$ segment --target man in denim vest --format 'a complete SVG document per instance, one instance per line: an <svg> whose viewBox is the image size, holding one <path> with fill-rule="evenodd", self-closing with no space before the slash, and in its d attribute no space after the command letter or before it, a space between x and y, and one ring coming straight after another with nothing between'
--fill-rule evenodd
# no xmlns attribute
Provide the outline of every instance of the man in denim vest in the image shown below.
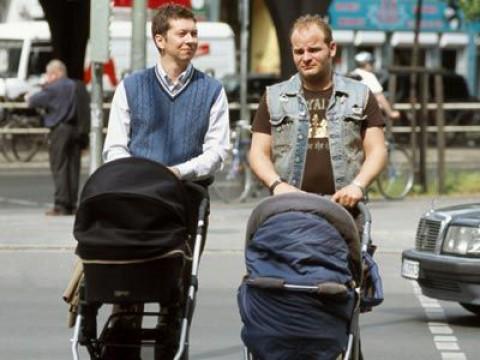
<svg viewBox="0 0 480 360"><path fill-rule="evenodd" d="M198 46L196 20L193 14L188 8L171 3L161 6L152 20L152 38L159 52L159 58L155 66L132 74L123 80L117 87L112 101L107 134L103 152L104 161L109 161L130 156L146 158L160 163L166 166L180 179L193 181L205 186L209 185L216 170L220 168L225 157L229 144L229 121L228 104L225 92L220 82L195 69L191 63ZM173 358L178 342L178 308L171 308L164 312L164 319L170 332L168 338L162 340L165 346L156 348L155 359ZM103 359L140 359L139 349L122 349L108 348ZM115 327L121 330L127 328L139 328L141 317L136 314L116 322ZM113 312L143 312L142 303L127 307L116 307ZM193 206L198 206L194 196L189 196Z"/></svg>
<svg viewBox="0 0 480 360"><path fill-rule="evenodd" d="M294 60L298 73L288 80L267 88L266 93L261 101L253 123L253 137L249 158L251 167L255 173L269 188L272 194L278 194L295 191L304 191L321 194L332 195L332 200L351 208L364 197L366 189L384 167L386 160L386 149L383 130L384 122L376 100L367 87L359 82L334 73L332 62L337 49L329 26L318 16L305 15L297 19L292 28L290 38Z"/></svg>
<svg viewBox="0 0 480 360"><path fill-rule="evenodd" d="M193 14L189 9L179 5L169 4L161 7L152 20L152 38L159 52L159 59L155 66L134 73L122 81L117 87L112 101L107 134L103 152L104 161L108 161L129 156L143 157L166 165L178 178L196 181L208 181L221 166L229 144L229 123L228 104L225 92L220 82L195 69L191 63L198 45L196 21Z"/></svg>

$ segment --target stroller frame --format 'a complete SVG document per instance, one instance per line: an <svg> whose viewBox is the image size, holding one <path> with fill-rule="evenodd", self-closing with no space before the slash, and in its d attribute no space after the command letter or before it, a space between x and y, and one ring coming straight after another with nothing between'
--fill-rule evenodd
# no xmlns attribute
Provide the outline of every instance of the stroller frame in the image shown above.
<svg viewBox="0 0 480 360"><path fill-rule="evenodd" d="M349 329L348 340L345 352L342 355L342 360L361 360L359 323L360 307L360 296L362 283L360 283L354 288L355 300L351 318L349 325ZM267 289L285 290L299 292L321 295L322 293L321 285L317 286L311 286L286 283L281 280L274 278L257 278L254 284L250 283L251 285ZM369 210L365 203L359 202L357 207L364 220L360 246L361 254L367 252L368 247L371 243L371 215ZM246 346L244 348L244 360L257 360Z"/></svg>
<svg viewBox="0 0 480 360"><path fill-rule="evenodd" d="M203 196L198 209L198 219L196 230L193 255L187 295L181 312L182 314L180 332L177 340L178 348L172 360L188 360L190 328L196 304L196 293L198 289L198 272L201 253L204 245L207 229L207 222L209 203L208 193L201 186L189 182L184 184L200 192ZM161 317L161 312L124 312L110 315L105 324L102 332L98 338L96 335L96 317L98 309L102 304L95 304L83 302L82 289L83 285L80 286L80 302L71 341L71 349L74 360L79 360L79 345L85 345L92 360L102 360L101 349L105 344L103 340L104 335L110 321L116 317L127 315ZM146 345L154 345L154 342L147 343L141 341L152 337L158 329L139 329L144 331L145 338L141 336L139 346ZM93 324L88 322L93 320Z"/></svg>

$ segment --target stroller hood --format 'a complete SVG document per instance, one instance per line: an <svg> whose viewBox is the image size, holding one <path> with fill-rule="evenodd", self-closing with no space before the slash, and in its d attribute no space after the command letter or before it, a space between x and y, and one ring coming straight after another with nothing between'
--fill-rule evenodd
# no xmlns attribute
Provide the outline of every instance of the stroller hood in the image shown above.
<svg viewBox="0 0 480 360"><path fill-rule="evenodd" d="M339 260L343 256L341 247L346 243L348 263L353 278L359 285L361 277L361 263L359 234L354 220L347 210L327 198L318 195L298 192L279 195L265 199L254 209L248 221L246 234L247 256L247 268L249 261L248 257L251 256L252 264L258 260L266 264L262 259L265 254L265 246L269 252L283 252L283 256L290 262L290 269L310 264L313 268L319 265L325 265L322 255L328 255L323 245L318 245L317 241L328 241L333 248L329 249L337 253ZM337 266L342 264L331 263L333 270L343 272ZM256 242L250 251L249 247L254 237ZM320 237L315 242L308 240L315 236ZM283 244L278 243L283 240L287 242ZM303 265L297 262L303 259ZM303 235L304 239L296 238ZM338 239L341 243L335 244ZM296 280L290 277L291 282ZM309 270L303 269L303 273ZM294 238L294 242L289 242ZM263 247L263 250L257 246Z"/></svg>
<svg viewBox="0 0 480 360"><path fill-rule="evenodd" d="M187 250L186 242L189 235L187 218L191 215L184 186L171 171L158 163L142 158L129 157L110 162L97 169L87 181L82 191L74 225L74 236L77 241L77 254L84 260L127 260L146 259L164 255L170 252Z"/></svg>

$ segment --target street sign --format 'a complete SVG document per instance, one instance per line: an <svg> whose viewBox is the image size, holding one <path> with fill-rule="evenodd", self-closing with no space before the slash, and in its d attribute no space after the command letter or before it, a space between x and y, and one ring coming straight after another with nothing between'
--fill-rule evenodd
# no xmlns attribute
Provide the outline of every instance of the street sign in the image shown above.
<svg viewBox="0 0 480 360"><path fill-rule="evenodd" d="M90 25L90 60L93 62L98 62L102 63L107 62L110 56L109 36L110 36L109 28L110 22L110 0L97 0L91 2Z"/></svg>

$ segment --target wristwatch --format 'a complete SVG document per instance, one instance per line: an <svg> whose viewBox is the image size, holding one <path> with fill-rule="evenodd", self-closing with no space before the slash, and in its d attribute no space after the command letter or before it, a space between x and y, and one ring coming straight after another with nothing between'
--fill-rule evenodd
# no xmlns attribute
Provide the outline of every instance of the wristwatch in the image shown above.
<svg viewBox="0 0 480 360"><path fill-rule="evenodd" d="M284 182L284 180L282 178L278 177L272 182L268 188L269 188L270 194L272 194L273 196L274 189L280 184Z"/></svg>

